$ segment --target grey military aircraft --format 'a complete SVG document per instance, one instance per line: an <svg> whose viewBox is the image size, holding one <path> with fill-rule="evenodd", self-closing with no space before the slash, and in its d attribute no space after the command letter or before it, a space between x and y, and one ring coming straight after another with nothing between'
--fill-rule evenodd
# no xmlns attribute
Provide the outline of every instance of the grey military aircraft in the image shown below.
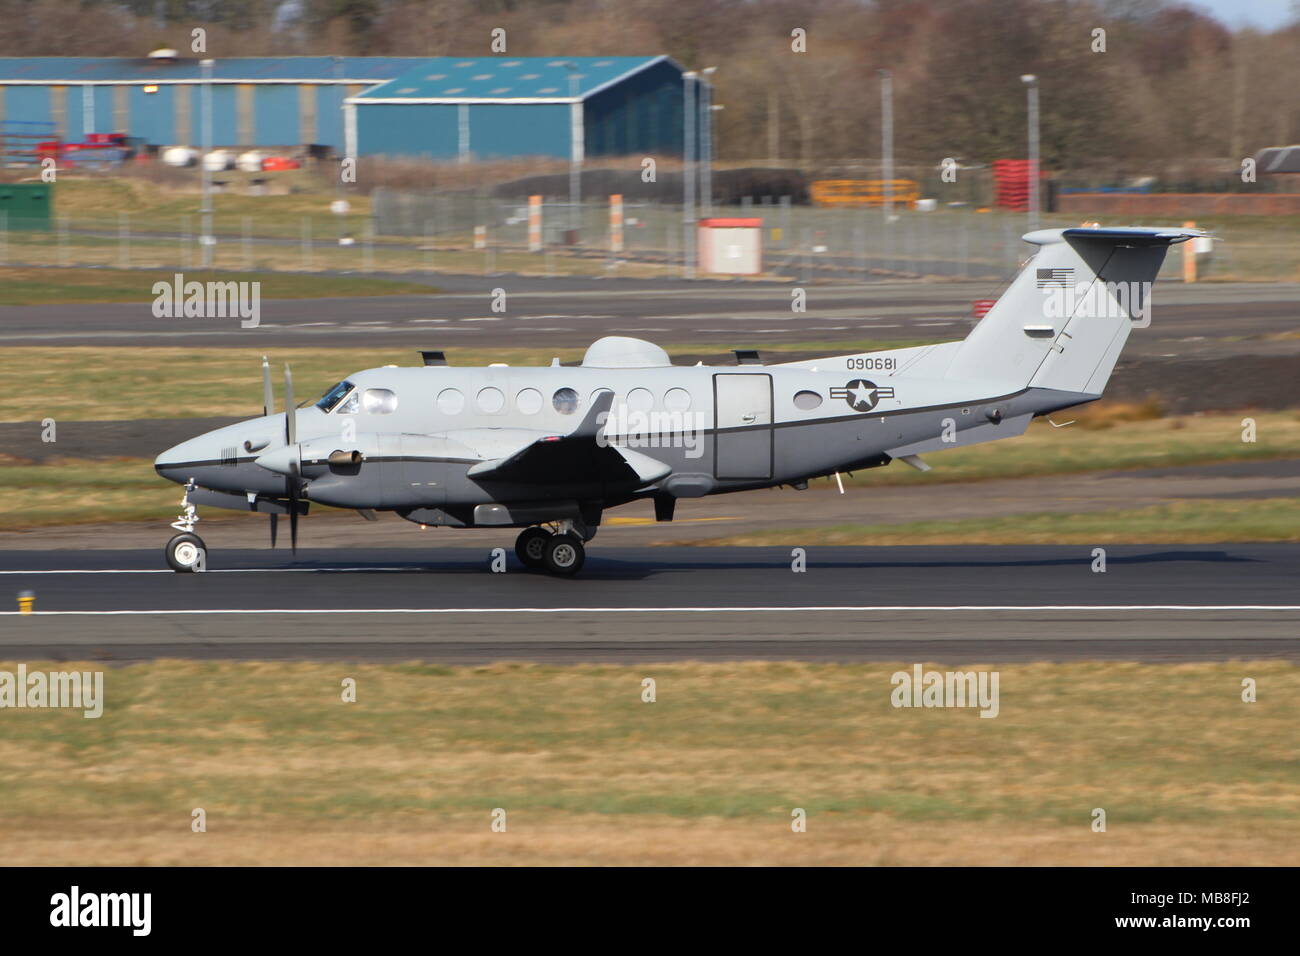
<svg viewBox="0 0 1300 956"><path fill-rule="evenodd" d="M755 352L738 351L736 366L674 366L662 348L637 338L607 337L594 342L577 367L450 367L440 352L425 352L423 366L372 368L352 374L305 407L294 406L291 375L285 367L285 413L274 413L270 368L263 360L263 415L183 442L157 457L156 472L187 487L173 537L164 548L168 564L180 573L204 568L207 548L194 532L198 504L268 514L273 547L278 516L287 514L295 552L299 518L312 504L359 511L366 518L385 510L422 525L455 528L522 528L514 549L523 565L559 575L575 575L606 510L642 499L652 500L657 521L672 521L676 500L781 485L803 490L811 479L901 462L925 471L924 454L1023 434L1032 418L1100 398L1131 329L1150 323L1150 289L1169 247L1201 233L1155 228L1071 228L1034 231L1023 238L1039 248L965 340L764 366Z"/></svg>

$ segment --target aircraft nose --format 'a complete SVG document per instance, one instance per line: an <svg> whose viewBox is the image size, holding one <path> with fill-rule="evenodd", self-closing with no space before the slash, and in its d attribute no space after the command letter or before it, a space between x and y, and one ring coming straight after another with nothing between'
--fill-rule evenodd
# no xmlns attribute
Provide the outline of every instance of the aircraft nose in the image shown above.
<svg viewBox="0 0 1300 956"><path fill-rule="evenodd" d="M156 472L163 477L179 483L183 483L187 480L179 475L179 465L185 460L179 453L184 443L166 450L157 456L154 464Z"/></svg>
<svg viewBox="0 0 1300 956"><path fill-rule="evenodd" d="M219 456L213 454L206 436L201 436L175 445L159 454L155 460L155 470L160 476L184 485L193 474L194 465Z"/></svg>

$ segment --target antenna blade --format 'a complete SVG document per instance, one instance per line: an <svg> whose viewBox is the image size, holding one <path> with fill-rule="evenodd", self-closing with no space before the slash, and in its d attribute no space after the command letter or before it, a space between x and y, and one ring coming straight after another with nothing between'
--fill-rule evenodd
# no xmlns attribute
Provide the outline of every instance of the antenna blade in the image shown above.
<svg viewBox="0 0 1300 956"><path fill-rule="evenodd" d="M262 360L263 396L263 416L270 416L273 412L274 400L271 373L267 356L263 355Z"/></svg>

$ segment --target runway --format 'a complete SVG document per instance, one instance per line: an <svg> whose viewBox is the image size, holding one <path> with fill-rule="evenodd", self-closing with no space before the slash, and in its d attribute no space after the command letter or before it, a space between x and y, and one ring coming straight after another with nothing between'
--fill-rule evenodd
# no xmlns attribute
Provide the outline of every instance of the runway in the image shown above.
<svg viewBox="0 0 1300 956"><path fill-rule="evenodd" d="M235 319L160 319L153 316L150 303L77 304L0 307L0 343L16 346L93 345L102 347L199 346L275 348L308 347L482 348L507 343L513 347L582 347L607 334L632 335L671 345L694 343L711 352L738 346L774 347L810 341L899 340L941 341L965 337L971 326L971 301L1000 295L1000 283L972 281L943 282L815 283L806 287L806 312L791 311L791 283L659 280L541 279L516 276L454 276L415 273L402 279L429 282L440 291L429 294L261 301L261 325L243 330ZM1155 292L1151 326L1133 337L1126 355L1148 357L1220 357L1231 354L1294 354L1295 342L1285 338L1300 323L1300 286L1281 283L1240 283L1187 286L1161 282ZM507 294L505 312L493 311L493 294L499 288Z"/></svg>
<svg viewBox="0 0 1300 956"><path fill-rule="evenodd" d="M705 659L913 660L963 663L1042 659L1225 660L1300 656L1300 545L1128 546L1108 548L1106 573L1093 573L1091 549L1074 546L809 548L805 572L795 572L789 548L603 548L593 542L581 577L562 580L522 570L510 555L505 573L492 572L488 548L454 548L414 558L410 550L301 550L296 561L283 551L213 551L205 574L177 575L165 570L159 551L0 552L0 578L10 594L33 592L36 612L23 616L12 603L0 616L0 657L16 659L78 658L120 663L157 657L418 660L469 663L516 659L549 662Z"/></svg>

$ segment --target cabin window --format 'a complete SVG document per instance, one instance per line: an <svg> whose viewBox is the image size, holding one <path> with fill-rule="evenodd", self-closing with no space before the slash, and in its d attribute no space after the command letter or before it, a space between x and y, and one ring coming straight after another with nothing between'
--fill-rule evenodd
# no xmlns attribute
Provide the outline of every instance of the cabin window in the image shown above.
<svg viewBox="0 0 1300 956"><path fill-rule="evenodd" d="M481 389L478 393L476 399L477 406L480 411L487 414L494 414L500 412L505 404L505 397L503 392L495 387L488 386Z"/></svg>
<svg viewBox="0 0 1300 956"><path fill-rule="evenodd" d="M686 412L691 406L691 397L689 392L684 389L678 388L672 388L667 391L664 396L664 405L665 409L671 412Z"/></svg>
<svg viewBox="0 0 1300 956"><path fill-rule="evenodd" d="M439 412L448 415L458 415L464 410L465 400L463 393L455 388L447 388L440 391L436 400L436 405Z"/></svg>
<svg viewBox="0 0 1300 956"><path fill-rule="evenodd" d="M552 403L556 411L566 415L573 414L579 406L579 395L573 388L564 387L559 389L553 394Z"/></svg>
<svg viewBox="0 0 1300 956"><path fill-rule="evenodd" d="M637 387L628 392L625 399L625 403L629 411L636 412L648 412L654 407L654 395L647 389Z"/></svg>
<svg viewBox="0 0 1300 956"><path fill-rule="evenodd" d="M354 388L353 384L347 381L342 381L331 388L317 401L316 406L326 413L330 412L348 392Z"/></svg>
<svg viewBox="0 0 1300 956"><path fill-rule="evenodd" d="M367 388L362 395L361 403L363 411L369 414L389 414L396 410L397 404L397 396L392 390L381 388Z"/></svg>
<svg viewBox="0 0 1300 956"><path fill-rule="evenodd" d="M539 413L543 406L543 396L537 389L525 388L516 395L516 407L521 414L531 415Z"/></svg>
<svg viewBox="0 0 1300 956"><path fill-rule="evenodd" d="M823 402L822 396L817 392L809 390L801 390L795 393L793 400L795 407L802 410L812 410L818 408Z"/></svg>

